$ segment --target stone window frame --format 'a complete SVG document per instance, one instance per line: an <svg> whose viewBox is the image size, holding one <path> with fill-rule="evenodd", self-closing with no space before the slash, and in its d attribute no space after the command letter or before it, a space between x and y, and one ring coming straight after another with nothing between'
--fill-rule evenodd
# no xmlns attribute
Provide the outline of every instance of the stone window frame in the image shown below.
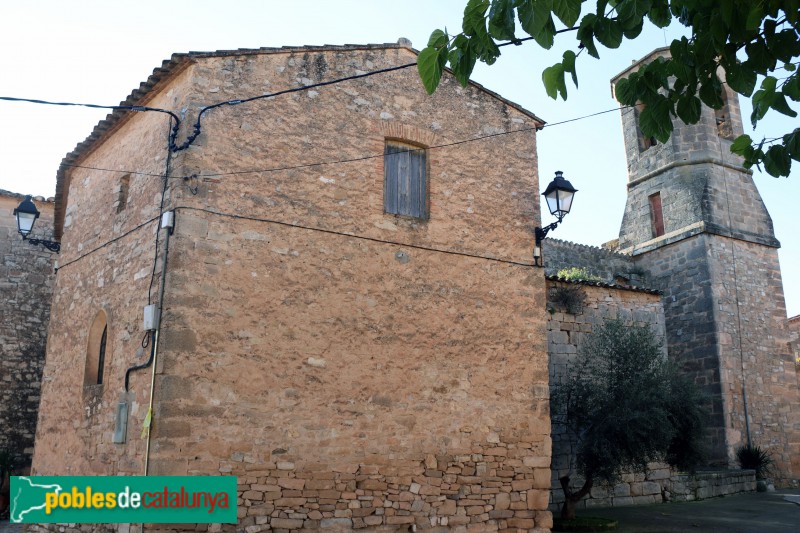
<svg viewBox="0 0 800 533"><path fill-rule="evenodd" d="M110 354L109 314L102 308L95 316L89 328L86 355L83 384L85 390L90 389L102 389L105 376L105 371Z"/></svg>
<svg viewBox="0 0 800 533"><path fill-rule="evenodd" d="M405 139L385 138L384 143L384 213L424 220L429 220L429 160L427 146Z"/></svg>
<svg viewBox="0 0 800 533"><path fill-rule="evenodd" d="M131 174L125 174L120 178L119 182L115 188L115 192L117 196L114 206L118 215L126 209L129 200L130 184Z"/></svg>
<svg viewBox="0 0 800 533"><path fill-rule="evenodd" d="M723 103L722 108L714 110L714 115L717 134L724 139L731 140L735 140L736 136L734 132L731 117L731 108L730 101L727 89L723 87L721 92L721 96Z"/></svg>
<svg viewBox="0 0 800 533"><path fill-rule="evenodd" d="M665 233L665 227L663 213L663 206L660 191L648 195L648 202L651 222L652 236L656 238L663 236Z"/></svg>

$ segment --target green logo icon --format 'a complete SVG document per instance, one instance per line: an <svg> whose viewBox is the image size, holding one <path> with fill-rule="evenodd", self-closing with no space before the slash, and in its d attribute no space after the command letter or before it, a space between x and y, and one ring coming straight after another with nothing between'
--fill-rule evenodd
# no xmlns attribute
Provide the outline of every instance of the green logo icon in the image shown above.
<svg viewBox="0 0 800 533"><path fill-rule="evenodd" d="M236 523L237 482L235 477L229 476L15 476L11 478L10 497L10 521L16 523Z"/></svg>

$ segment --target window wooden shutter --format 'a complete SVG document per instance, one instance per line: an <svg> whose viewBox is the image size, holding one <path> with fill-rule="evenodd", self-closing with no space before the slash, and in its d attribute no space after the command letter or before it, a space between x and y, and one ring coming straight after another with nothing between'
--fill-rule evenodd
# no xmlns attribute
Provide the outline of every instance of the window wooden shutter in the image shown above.
<svg viewBox="0 0 800 533"><path fill-rule="evenodd" d="M416 218L427 219L427 198L426 153L424 148L393 141L387 141L385 147L384 168L385 172L384 193L384 209L386 213L415 217Z"/></svg>

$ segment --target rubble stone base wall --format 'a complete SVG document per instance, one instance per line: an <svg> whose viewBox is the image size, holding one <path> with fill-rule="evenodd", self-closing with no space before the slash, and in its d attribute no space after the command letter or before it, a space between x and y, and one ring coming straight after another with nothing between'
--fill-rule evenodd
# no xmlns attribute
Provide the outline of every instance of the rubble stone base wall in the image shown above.
<svg viewBox="0 0 800 533"><path fill-rule="evenodd" d="M671 502L695 501L745 492L756 491L756 479L754 470L739 470L698 472L694 474L672 471L666 464L653 464L648 473L624 474L620 482L612 486L595 486L589 495L578 504L578 508L615 507ZM563 495L557 498L555 493L550 507L554 512L558 510L563 502ZM575 484L582 483L583 479L577 479Z"/></svg>
<svg viewBox="0 0 800 533"><path fill-rule="evenodd" d="M20 467L25 468L30 465L40 397L40 386L45 357L45 348L53 283L53 253L40 246L33 246L23 240L18 233L13 212L25 196L0 191L0 276L0 451L6 449L22 457ZM34 201L41 214L34 227L34 238L52 239L52 222L53 204L37 197Z"/></svg>

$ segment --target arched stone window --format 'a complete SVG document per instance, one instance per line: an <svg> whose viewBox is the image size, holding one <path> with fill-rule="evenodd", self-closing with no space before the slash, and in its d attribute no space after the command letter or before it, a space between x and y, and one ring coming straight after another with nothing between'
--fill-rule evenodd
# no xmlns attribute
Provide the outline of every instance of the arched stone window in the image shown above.
<svg viewBox="0 0 800 533"><path fill-rule="evenodd" d="M102 385L104 376L104 369L108 347L108 322L106 312L101 310L96 316L92 323L89 331L86 362L84 377L84 386Z"/></svg>
<svg viewBox="0 0 800 533"><path fill-rule="evenodd" d="M116 211L118 213L124 211L127 205L128 201L130 182L130 174L126 174L121 178L119 183L116 189L117 195L117 199L115 203Z"/></svg>
<svg viewBox="0 0 800 533"><path fill-rule="evenodd" d="M725 139L731 140L735 139L731 117L731 109L727 89L723 87L721 94L723 105L720 109L715 110L715 118L717 129L719 136Z"/></svg>

